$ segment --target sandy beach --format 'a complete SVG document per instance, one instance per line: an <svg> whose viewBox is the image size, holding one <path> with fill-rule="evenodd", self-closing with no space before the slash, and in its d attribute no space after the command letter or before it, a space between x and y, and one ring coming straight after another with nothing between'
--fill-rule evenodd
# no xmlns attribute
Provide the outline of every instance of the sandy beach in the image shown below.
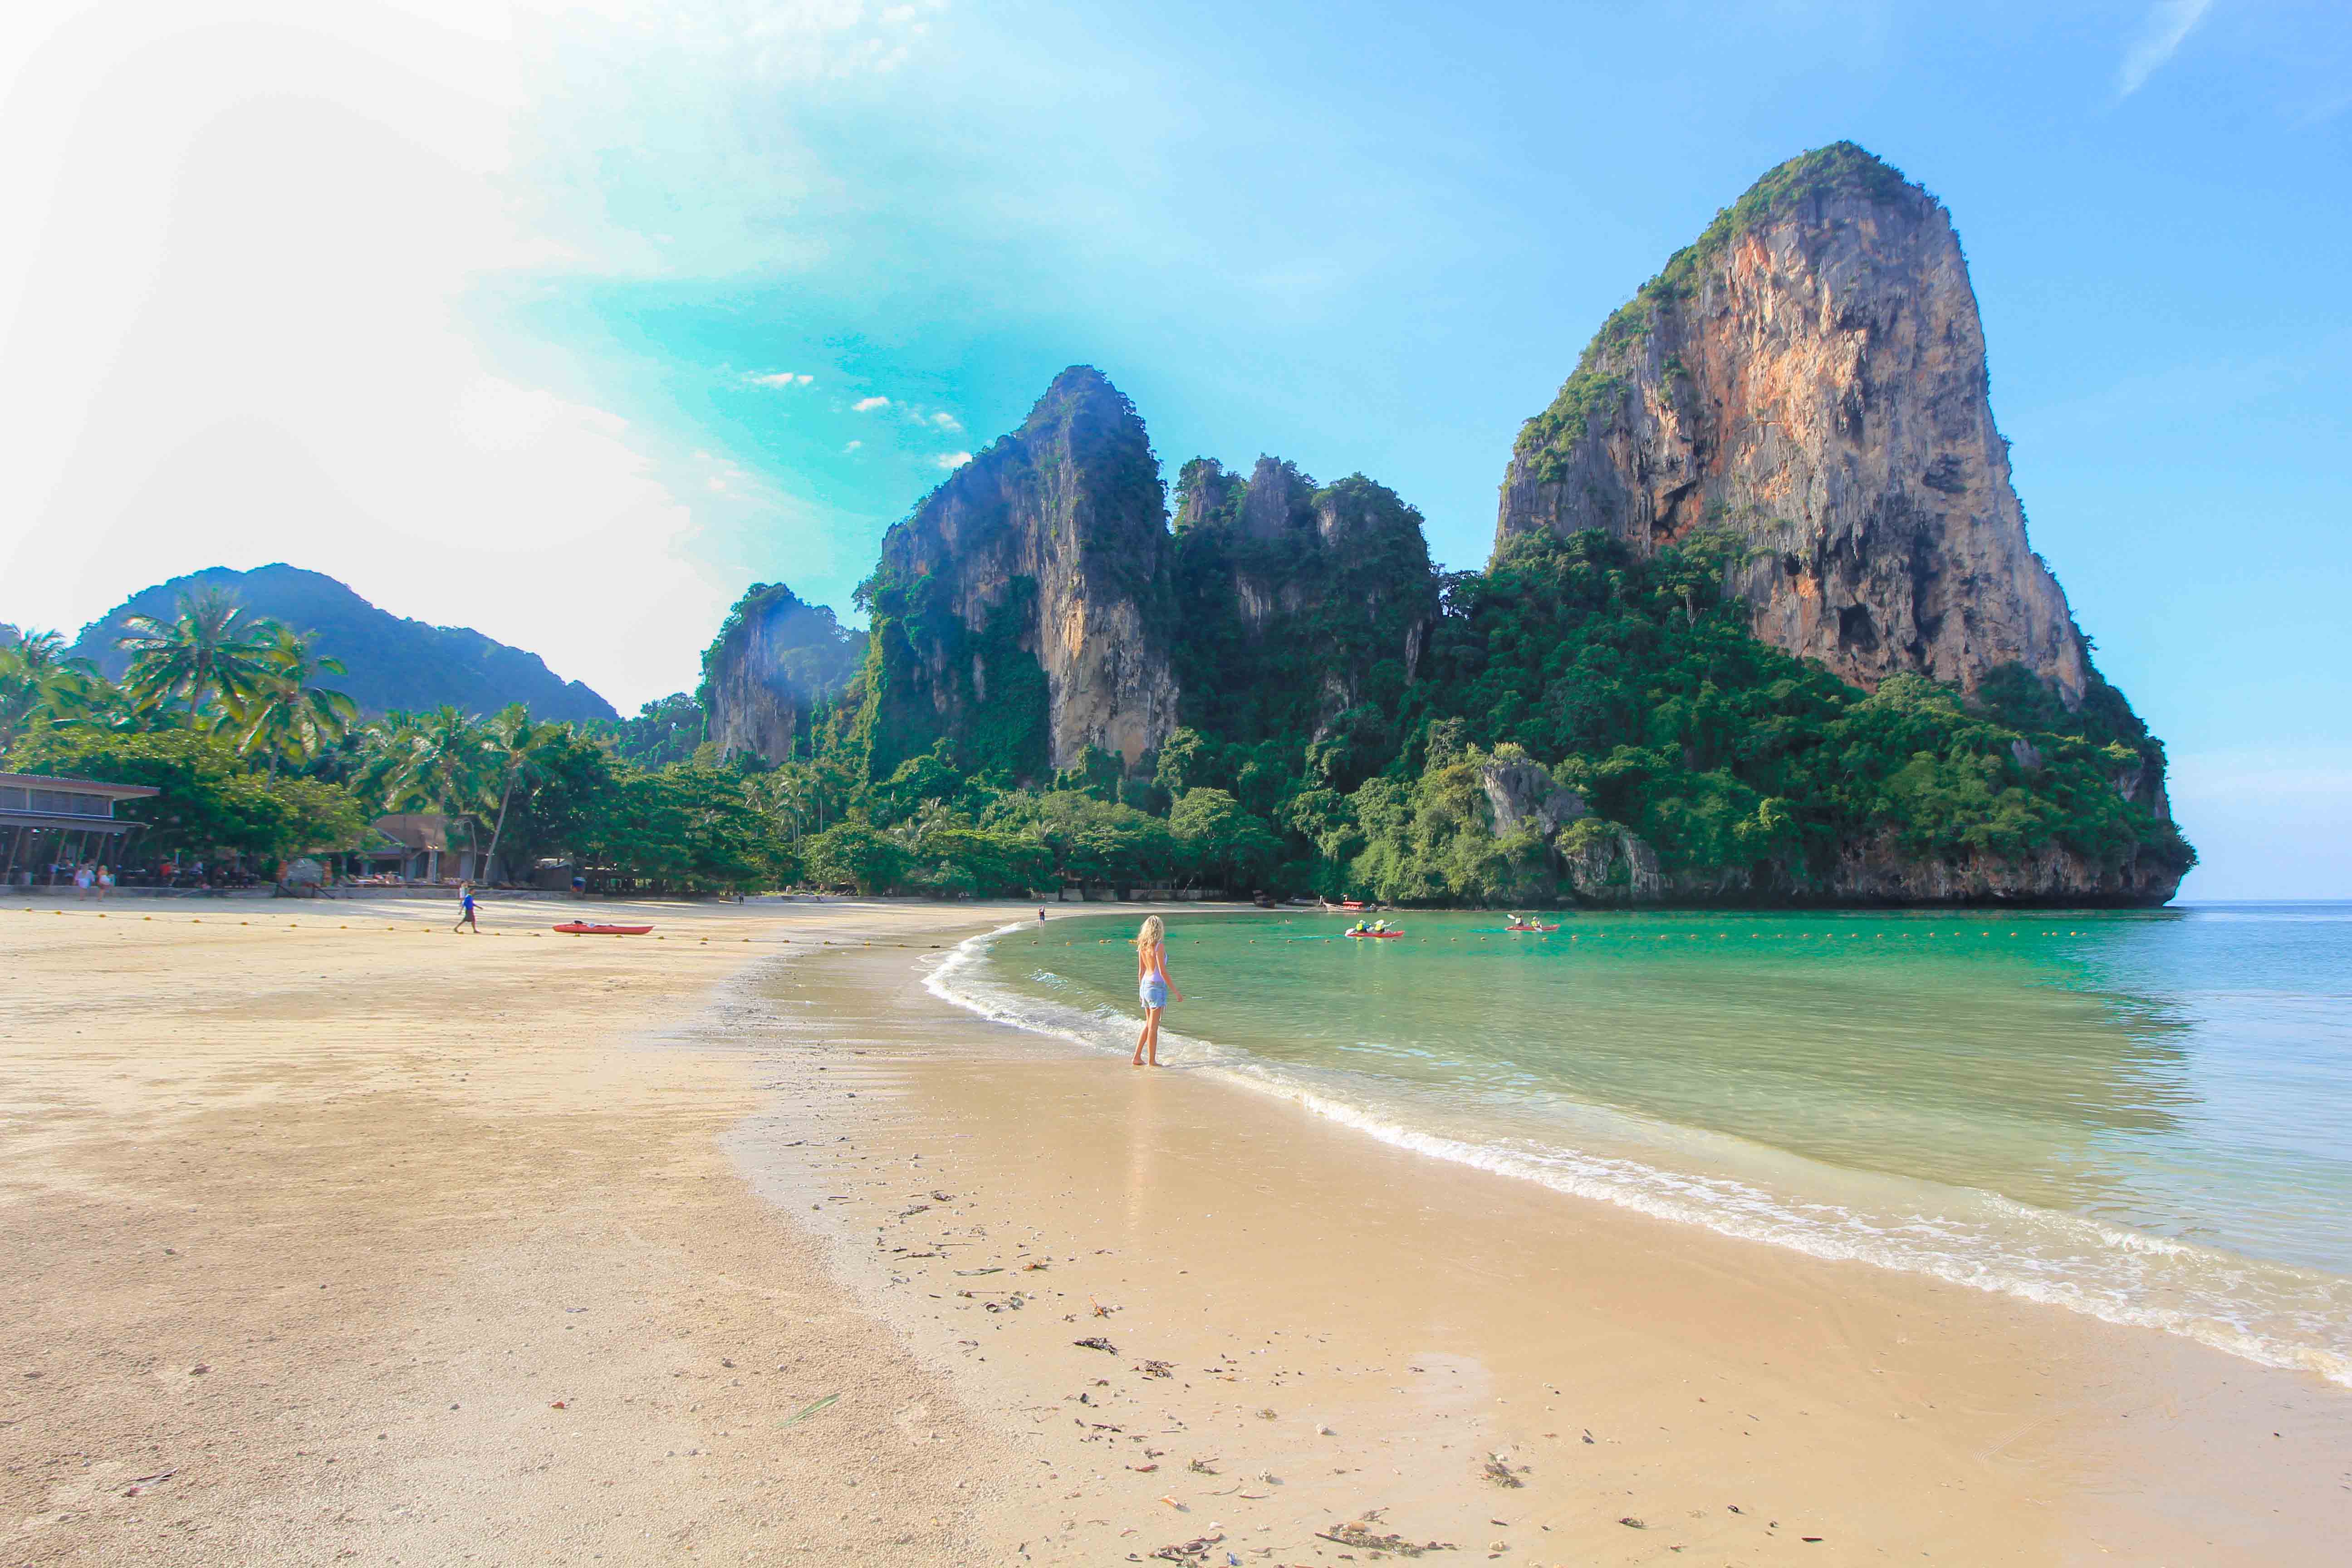
<svg viewBox="0 0 2352 1568"><path fill-rule="evenodd" d="M1159 1072L972 1017L924 990L924 965L1009 914L964 904L600 905L656 921L658 942L542 934L562 905L489 903L484 937L452 936L434 902L128 901L0 906L6 1302L0 1468L7 1563L1337 1563L1436 1542L1427 1560L1522 1563L2325 1563L2352 1526L2352 1394L2190 1343L1926 1279L1726 1239L1391 1148L1280 1100L1176 1068Z"/></svg>

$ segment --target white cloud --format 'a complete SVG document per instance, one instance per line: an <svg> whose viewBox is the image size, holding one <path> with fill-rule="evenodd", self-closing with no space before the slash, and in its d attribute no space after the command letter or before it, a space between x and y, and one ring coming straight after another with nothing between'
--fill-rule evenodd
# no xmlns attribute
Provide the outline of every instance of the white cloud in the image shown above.
<svg viewBox="0 0 2352 1568"><path fill-rule="evenodd" d="M934 460L938 466L943 469L951 471L971 461L972 455L968 450L937 456Z"/></svg>
<svg viewBox="0 0 2352 1568"><path fill-rule="evenodd" d="M964 427L959 419L951 414L944 412L938 412L929 416L929 423L943 430L961 432Z"/></svg>
<svg viewBox="0 0 2352 1568"><path fill-rule="evenodd" d="M487 273L566 261L566 253L519 225L510 206L515 116L526 100L511 13L453 0L407 0L406 6L318 6L313 0L179 0L165 7L29 0L0 37L0 211L1 425L10 454L0 468L0 619L74 629L141 587L195 568L287 561L333 574L393 612L478 629L531 651L626 708L693 682L695 656L740 584L689 559L707 531L772 524L790 503L719 458L679 451L566 384L562 362L527 379L498 362L466 327L458 304Z"/></svg>
<svg viewBox="0 0 2352 1568"><path fill-rule="evenodd" d="M887 396L874 395L858 401L852 405L856 412L870 412L888 407L890 400Z"/></svg>
<svg viewBox="0 0 2352 1568"><path fill-rule="evenodd" d="M2117 73L2116 92L2118 99L2133 94L2174 55L2210 7L2211 0L2156 0L2126 49Z"/></svg>
<svg viewBox="0 0 2352 1568"><path fill-rule="evenodd" d="M811 385L814 380L813 374L779 372L772 374L748 375L746 379L751 384L782 389Z"/></svg>
<svg viewBox="0 0 2352 1568"><path fill-rule="evenodd" d="M853 453L861 448L863 444L862 440L853 439L848 442L843 450L846 453Z"/></svg>

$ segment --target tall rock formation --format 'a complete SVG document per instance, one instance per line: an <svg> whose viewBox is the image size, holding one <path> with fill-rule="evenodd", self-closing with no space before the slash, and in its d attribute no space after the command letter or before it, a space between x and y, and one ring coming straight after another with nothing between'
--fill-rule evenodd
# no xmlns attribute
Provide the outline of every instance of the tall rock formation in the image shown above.
<svg viewBox="0 0 2352 1568"><path fill-rule="evenodd" d="M1774 168L1603 324L1552 405L1522 428L1502 489L1496 548L1526 532L1605 530L1643 552L1709 527L1728 531L1729 586L1749 605L1757 635L1867 689L1891 672L1912 671L1974 691L1989 670L2022 664L2073 710L2095 679L2061 587L2030 546L2006 452L1990 407L1985 342L1961 247L1946 210L1928 194L1853 143L1841 142Z"/></svg>
<svg viewBox="0 0 2352 1568"><path fill-rule="evenodd" d="M734 606L702 658L703 677L697 696L707 717L709 739L725 753L750 753L772 762L788 758L813 707L838 693L864 664L866 634L840 626L831 607L807 605L782 584L755 584Z"/></svg>
<svg viewBox="0 0 2352 1568"><path fill-rule="evenodd" d="M1178 686L1171 661L1172 611L1164 486L1143 425L1130 403L1096 369L1076 365L1058 375L1021 427L966 463L886 536L871 595L877 651L868 660L870 766L877 775L944 737L968 767L1002 769L1021 779L1082 763L1090 747L1116 754L1131 769L1175 726Z"/></svg>
<svg viewBox="0 0 2352 1568"><path fill-rule="evenodd" d="M1262 456L1246 479L1213 459L1196 458L1181 470L1175 522L1177 588L1185 631L1178 653L1187 724L1252 741L1284 736L1325 737L1341 714L1369 702L1389 708L1416 674L1439 611L1437 586L1419 513L1386 488L1357 473L1324 488L1286 460Z"/></svg>

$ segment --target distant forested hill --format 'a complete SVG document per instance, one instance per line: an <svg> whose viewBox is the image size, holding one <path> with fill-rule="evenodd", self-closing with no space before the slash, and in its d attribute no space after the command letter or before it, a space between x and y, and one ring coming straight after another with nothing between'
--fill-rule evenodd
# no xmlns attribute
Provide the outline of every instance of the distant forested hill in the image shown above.
<svg viewBox="0 0 2352 1568"><path fill-rule="evenodd" d="M182 595L205 588L226 589L255 615L276 620L313 637L316 651L341 659L349 674L328 679L370 713L450 705L470 713L489 713L517 701L526 704L535 719L565 721L614 720L619 716L608 701L581 682L562 680L537 655L499 642L469 628L436 626L381 610L333 577L277 563L247 572L213 567L144 589L81 632L71 651L120 679L128 659L115 645L129 616L142 614L169 619Z"/></svg>

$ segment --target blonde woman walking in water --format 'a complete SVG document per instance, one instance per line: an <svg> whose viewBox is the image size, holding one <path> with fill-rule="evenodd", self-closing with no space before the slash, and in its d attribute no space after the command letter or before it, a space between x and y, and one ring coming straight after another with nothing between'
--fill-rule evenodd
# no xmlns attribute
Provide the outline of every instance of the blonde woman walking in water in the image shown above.
<svg viewBox="0 0 2352 1568"><path fill-rule="evenodd" d="M1132 1066L1149 1065L1156 1068L1160 1018L1172 992L1175 999L1181 1002L1184 994L1175 986L1166 963L1164 924L1157 915L1146 919L1135 942L1138 953L1139 1001L1145 1011L1145 1023L1137 1045Z"/></svg>

